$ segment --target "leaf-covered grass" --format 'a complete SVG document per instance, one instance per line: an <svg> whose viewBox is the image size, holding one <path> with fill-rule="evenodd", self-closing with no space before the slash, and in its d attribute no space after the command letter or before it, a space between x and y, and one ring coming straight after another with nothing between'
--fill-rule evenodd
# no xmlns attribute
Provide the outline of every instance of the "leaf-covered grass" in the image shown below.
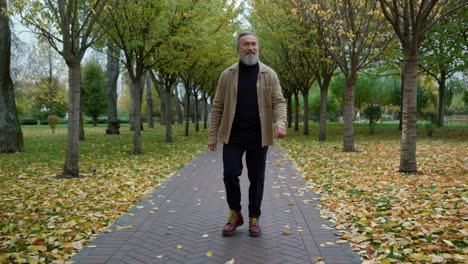
<svg viewBox="0 0 468 264"><path fill-rule="evenodd" d="M65 158L67 126L59 126L55 134L46 126L24 126L23 130L27 152L12 154L0 154L0 263L49 263L55 261L59 263L87 244L136 203L156 188L168 177L206 149L206 130L199 132L190 131L191 137L183 136L183 128L180 124L173 126L173 143L165 143L164 128L157 123L154 129L145 129L142 134L144 155L132 155L133 145L133 134L127 126L121 127L121 135L105 135L105 124L97 127L86 126L85 132L86 140L80 142L80 173L87 177L74 179L57 179L53 177L62 172Z"/></svg>
<svg viewBox="0 0 468 264"><path fill-rule="evenodd" d="M328 128L328 140L324 142L316 141L317 126L311 127L312 135L304 136L289 129L288 137L278 142L305 177L307 185L315 192L321 194L320 205L322 217L332 222L333 227L341 232L341 239L347 239L354 249L369 263L464 263L467 259L467 213L468 137L468 126L449 126L435 130L433 137L427 137L423 126L418 127L417 166L422 175L399 173L400 145L401 132L397 128L397 124L378 124L375 135L369 136L367 124L355 124L355 147L359 152L345 153L341 151L342 145L343 125L331 124Z"/></svg>

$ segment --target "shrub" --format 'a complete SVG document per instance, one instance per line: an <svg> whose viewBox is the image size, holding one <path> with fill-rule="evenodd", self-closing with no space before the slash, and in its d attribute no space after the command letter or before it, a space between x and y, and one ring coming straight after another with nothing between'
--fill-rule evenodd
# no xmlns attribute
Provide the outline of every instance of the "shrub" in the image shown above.
<svg viewBox="0 0 468 264"><path fill-rule="evenodd" d="M370 130L370 134L373 135L375 130L375 125L376 121L380 119L381 117L382 112L380 106L370 104L364 111L364 115L368 120L369 118Z"/></svg>
<svg viewBox="0 0 468 264"><path fill-rule="evenodd" d="M60 118L58 116L54 115L49 115L47 118L48 123L52 130L53 135L55 132L56 125L60 122Z"/></svg>
<svg viewBox="0 0 468 264"><path fill-rule="evenodd" d="M431 122L429 122L425 124L426 132L426 133L428 137L432 137L433 136L434 128L434 124Z"/></svg>

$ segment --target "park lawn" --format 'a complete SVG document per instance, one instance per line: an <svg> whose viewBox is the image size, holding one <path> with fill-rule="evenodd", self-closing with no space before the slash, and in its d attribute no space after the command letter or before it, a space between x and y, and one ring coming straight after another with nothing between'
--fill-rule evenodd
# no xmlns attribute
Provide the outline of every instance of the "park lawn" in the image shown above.
<svg viewBox="0 0 468 264"><path fill-rule="evenodd" d="M74 179L57 179L53 177L62 172L65 158L66 142L66 125L60 125L55 134L46 126L22 126L27 152L12 154L0 154L0 263L38 263L63 262L107 229L116 219L127 211L170 176L200 153L206 149L206 129L196 133L192 128L190 137L183 136L183 125L173 125L173 143L165 143L164 127L156 124L154 129L145 129L142 133L142 142L143 155L132 155L133 145L133 134L127 126L122 127L120 135L105 135L105 124L94 127L87 125L85 129L85 141L80 142L80 173L87 177Z"/></svg>
<svg viewBox="0 0 468 264"><path fill-rule="evenodd" d="M306 180L307 187L320 194L320 207L322 217L330 221L332 227L339 231L338 243L350 243L353 249L359 253L367 263L466 263L468 252L467 246L468 224L466 220L467 214L468 136L468 126L450 126L434 130L434 137L427 137L424 125L418 126L417 166L422 175L403 174L398 172L400 153L400 132L397 128L398 124L377 124L376 135L370 136L366 124L355 124L355 147L359 152L347 153L341 152L343 128L341 124L328 125L328 139L325 143L317 141L317 126L313 124L310 135L306 137L289 129L287 138L277 141Z"/></svg>

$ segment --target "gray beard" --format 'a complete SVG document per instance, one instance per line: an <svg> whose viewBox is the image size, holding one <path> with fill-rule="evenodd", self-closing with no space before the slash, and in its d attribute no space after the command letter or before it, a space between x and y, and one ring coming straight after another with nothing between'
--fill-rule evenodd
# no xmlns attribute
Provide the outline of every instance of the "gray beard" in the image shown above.
<svg viewBox="0 0 468 264"><path fill-rule="evenodd" d="M240 61L246 65L251 66L257 64L259 60L259 54L258 52L253 56L252 57L245 55L240 55Z"/></svg>

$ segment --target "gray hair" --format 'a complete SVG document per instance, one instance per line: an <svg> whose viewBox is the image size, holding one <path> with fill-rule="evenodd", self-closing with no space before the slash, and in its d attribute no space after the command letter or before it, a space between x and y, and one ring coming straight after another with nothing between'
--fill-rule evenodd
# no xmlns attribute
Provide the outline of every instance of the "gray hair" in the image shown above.
<svg viewBox="0 0 468 264"><path fill-rule="evenodd" d="M237 38L237 46L239 46L240 42L240 40L243 36L250 35L254 36L257 40L258 43L258 40L258 39L257 35L254 33L249 31L245 31L245 32L240 33ZM257 42L257 46L258 44Z"/></svg>

